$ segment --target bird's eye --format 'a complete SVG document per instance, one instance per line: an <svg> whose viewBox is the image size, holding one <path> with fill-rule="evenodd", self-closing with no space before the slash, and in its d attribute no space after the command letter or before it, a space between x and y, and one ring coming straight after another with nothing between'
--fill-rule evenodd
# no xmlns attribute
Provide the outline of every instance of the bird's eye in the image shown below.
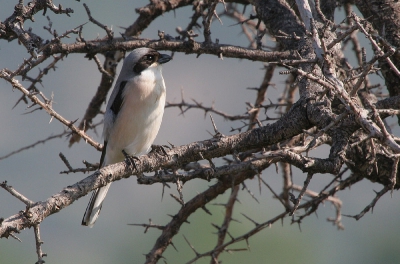
<svg viewBox="0 0 400 264"><path fill-rule="evenodd" d="M148 55L146 56L147 60L152 61L153 61L153 57L154 59L153 55Z"/></svg>

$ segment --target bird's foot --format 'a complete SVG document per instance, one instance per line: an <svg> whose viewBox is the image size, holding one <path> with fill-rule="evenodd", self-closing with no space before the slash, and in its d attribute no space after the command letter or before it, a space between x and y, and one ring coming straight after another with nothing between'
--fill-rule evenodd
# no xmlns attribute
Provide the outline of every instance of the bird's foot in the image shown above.
<svg viewBox="0 0 400 264"><path fill-rule="evenodd" d="M170 148L166 145L151 145L151 149L149 153L155 153L163 156L167 156L168 155L165 149L166 148Z"/></svg>
<svg viewBox="0 0 400 264"><path fill-rule="evenodd" d="M138 157L130 155L124 150L122 150L122 152L126 160L130 163L129 166L133 167L132 171L134 170L138 171L138 170L135 160L140 161L140 159Z"/></svg>

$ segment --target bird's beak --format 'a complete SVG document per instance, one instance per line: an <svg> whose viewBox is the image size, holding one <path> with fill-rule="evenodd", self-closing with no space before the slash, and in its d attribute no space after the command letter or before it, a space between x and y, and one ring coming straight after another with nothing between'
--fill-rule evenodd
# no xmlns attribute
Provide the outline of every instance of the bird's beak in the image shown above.
<svg viewBox="0 0 400 264"><path fill-rule="evenodd" d="M163 64L169 62L172 58L172 57L166 54L160 54L160 56L158 60L159 65L160 64Z"/></svg>

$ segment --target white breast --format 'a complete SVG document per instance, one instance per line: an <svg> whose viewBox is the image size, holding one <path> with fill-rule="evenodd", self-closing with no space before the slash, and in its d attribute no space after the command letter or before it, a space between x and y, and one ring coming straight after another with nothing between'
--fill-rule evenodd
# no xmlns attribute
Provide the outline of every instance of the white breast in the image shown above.
<svg viewBox="0 0 400 264"><path fill-rule="evenodd" d="M165 103L166 90L161 71L161 66L151 67L141 72L141 74L129 80L125 86L124 93L124 102L111 129L109 134L105 160L105 164L110 164L122 161L124 157L121 150L125 150L129 155L139 155L147 152L154 140L159 130L161 124Z"/></svg>

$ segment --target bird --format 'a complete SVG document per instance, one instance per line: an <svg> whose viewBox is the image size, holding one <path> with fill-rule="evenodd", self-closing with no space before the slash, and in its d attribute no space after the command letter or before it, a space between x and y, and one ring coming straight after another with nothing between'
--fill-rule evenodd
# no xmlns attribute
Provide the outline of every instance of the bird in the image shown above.
<svg viewBox="0 0 400 264"><path fill-rule="evenodd" d="M104 143L100 161L99 169L111 164L123 161L126 154L133 157L147 153L156 137L160 128L164 111L166 95L166 88L162 72L162 64L169 62L173 58L150 48L136 48L124 60L120 73L106 107L104 118L104 122L103 133ZM112 183L94 190L82 220L82 225L92 227L95 223L99 215L103 202L111 184Z"/></svg>

